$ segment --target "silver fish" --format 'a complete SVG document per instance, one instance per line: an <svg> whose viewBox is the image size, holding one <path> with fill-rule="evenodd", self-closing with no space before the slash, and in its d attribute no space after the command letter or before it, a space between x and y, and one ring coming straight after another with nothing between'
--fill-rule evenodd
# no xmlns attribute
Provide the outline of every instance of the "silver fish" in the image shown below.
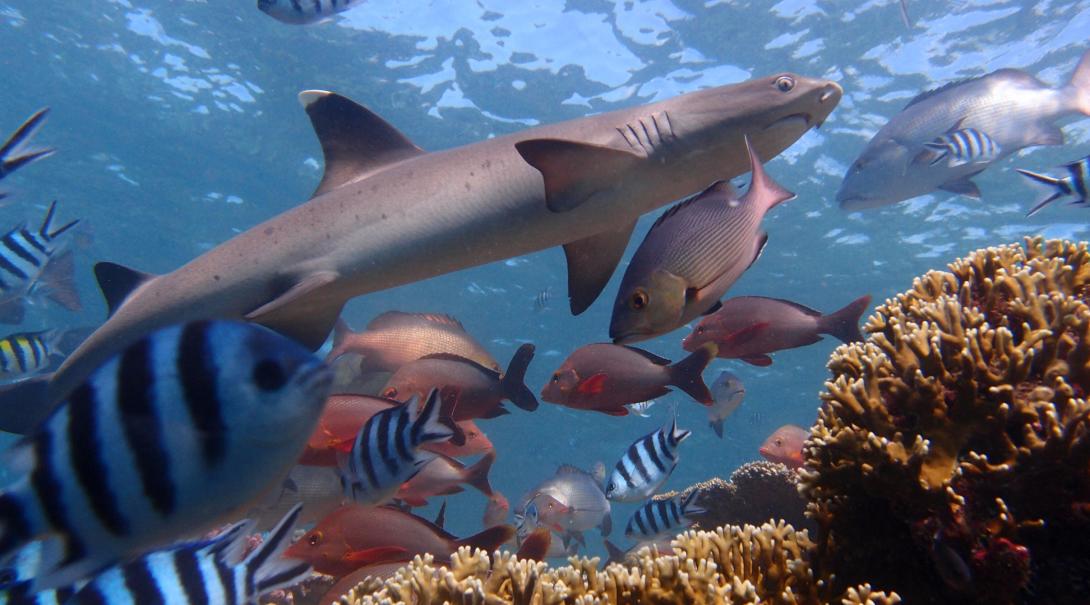
<svg viewBox="0 0 1090 605"><path fill-rule="evenodd" d="M609 333L615 343L633 343L672 331L698 316L716 310L721 298L735 281L757 260L768 238L760 227L765 214L779 204L796 196L779 186L764 172L759 159L747 139L746 145L753 177L747 193L738 198L728 181L718 181L699 194L668 209L656 221L635 253L625 273L614 304Z"/></svg>
<svg viewBox="0 0 1090 605"><path fill-rule="evenodd" d="M329 18L336 14L343 12L363 3L364 0L258 0L257 5L260 10L281 22L296 25L304 25L318 22Z"/></svg>
<svg viewBox="0 0 1090 605"><path fill-rule="evenodd" d="M933 192L937 189L978 198L981 192L971 178L988 166L974 163L930 166L922 157L930 158L934 152L925 146L954 127L975 129L988 135L1001 149L996 161L1031 145L1063 145L1064 135L1053 122L1074 114L1090 115L1090 50L1080 60L1068 85L1051 89L1031 74L1016 69L1001 69L983 76L948 84L919 95L877 132L849 169L837 194L840 207L845 210L857 210L884 206Z"/></svg>
<svg viewBox="0 0 1090 605"><path fill-rule="evenodd" d="M47 148L27 150L26 147L30 140L42 125L49 109L45 108L39 110L26 120L9 138L0 148L0 180L22 167L37 160L47 157L56 151L52 148Z"/></svg>
<svg viewBox="0 0 1090 605"><path fill-rule="evenodd" d="M628 502L642 501L653 495L667 480L677 465L679 458L677 451L679 444L691 435L691 431L679 429L677 425L677 411L675 407L671 423L633 442L615 466L605 489L606 497L613 501Z"/></svg>
<svg viewBox="0 0 1090 605"><path fill-rule="evenodd" d="M515 512L528 518L533 526L546 526L564 536L566 545L571 538L582 542L581 531L595 527L599 527L603 535L608 535L612 528L610 504L601 487L604 476L604 467L600 467L592 474L571 465L561 465L554 476L546 480L531 490Z"/></svg>
<svg viewBox="0 0 1090 605"><path fill-rule="evenodd" d="M1015 169L1021 174L1036 183L1044 185L1052 190L1050 195L1038 203L1027 213L1027 217L1036 213L1054 201L1062 197L1071 196L1076 197L1070 205L1086 205L1090 199L1090 155L1079 160L1064 165L1067 175L1056 178L1022 169Z"/></svg>
<svg viewBox="0 0 1090 605"><path fill-rule="evenodd" d="M740 378L731 372L723 370L710 387L714 401L708 410L708 421L710 426L719 438L723 438L723 423L741 404L747 392Z"/></svg>
<svg viewBox="0 0 1090 605"><path fill-rule="evenodd" d="M296 343L265 329L240 322L193 322L157 331L127 348L81 384L49 418L8 453L17 480L0 492L0 563L9 559L18 548L48 533L49 565L34 577L34 591L68 585L91 572L170 541L198 533L240 514L292 466L315 428L324 405L331 376L322 362Z"/></svg>
<svg viewBox="0 0 1090 605"><path fill-rule="evenodd" d="M646 418L646 417L650 417L650 408L656 404L656 400L650 400L626 405L625 408L634 415Z"/></svg>

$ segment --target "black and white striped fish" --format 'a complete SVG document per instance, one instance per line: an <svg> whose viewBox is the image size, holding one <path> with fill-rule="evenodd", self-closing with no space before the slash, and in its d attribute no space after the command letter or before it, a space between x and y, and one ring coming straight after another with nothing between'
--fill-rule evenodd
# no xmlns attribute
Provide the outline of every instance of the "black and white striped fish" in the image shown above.
<svg viewBox="0 0 1090 605"><path fill-rule="evenodd" d="M51 223L55 214L56 202L52 202L38 232L30 231L25 224L8 231L0 240L0 323L14 324L21 323L25 314L25 304L28 299L35 303L41 294L70 310L77 311L82 309L74 277L73 253L56 238L78 224L78 220L72 221L57 229L52 229Z"/></svg>
<svg viewBox="0 0 1090 605"><path fill-rule="evenodd" d="M427 443L449 440L464 442L464 436L444 407L438 389L432 389L421 407L416 395L400 406L386 409L372 416L357 433L350 453L339 458L342 485L346 498L358 503L376 505L391 500L401 485L413 477L434 455L418 448Z"/></svg>
<svg viewBox="0 0 1090 605"><path fill-rule="evenodd" d="M8 458L16 482L0 491L0 564L4 564L25 544L45 536L42 559L47 563L33 581L35 591L69 584L91 572L172 541L208 529L243 512L294 464L318 422L331 380L330 371L304 347L263 327L239 322L203 321L164 328L136 342L100 367L23 440L9 451Z"/></svg>
<svg viewBox="0 0 1090 605"><path fill-rule="evenodd" d="M677 428L677 416L676 408L671 423L641 438L630 445L626 452L616 464L605 489L606 497L614 501L627 502L641 501L653 495L669 477L678 462L677 448L680 443L690 436L691 432Z"/></svg>
<svg viewBox="0 0 1090 605"><path fill-rule="evenodd" d="M56 151L52 148L46 148L27 150L26 147L30 140L44 122L48 108L43 108L34 113L14 132L0 148L0 180L23 166L50 155Z"/></svg>
<svg viewBox="0 0 1090 605"><path fill-rule="evenodd" d="M948 133L938 137L932 141L923 145L933 152L929 165L935 165L945 159L949 158L948 167L955 167L970 164L985 164L993 162L1001 153L1000 146L984 132L973 128L963 128Z"/></svg>
<svg viewBox="0 0 1090 605"><path fill-rule="evenodd" d="M1033 181L1050 187L1053 191L1050 196L1039 202L1026 214L1030 217L1057 199L1067 196L1073 196L1077 198L1070 205L1086 205L1090 199L1090 155L1081 159L1064 165L1068 175L1056 178L1022 169L1015 170Z"/></svg>
<svg viewBox="0 0 1090 605"><path fill-rule="evenodd" d="M363 0L258 0L257 8L276 19L287 24L303 25L313 23L327 19L338 13L343 12L363 2Z"/></svg>
<svg viewBox="0 0 1090 605"><path fill-rule="evenodd" d="M635 541L644 541L679 532L690 525L693 521L689 516L703 514L705 510L695 505L695 499L701 491L694 489L683 499L679 496L675 498L649 501L631 516L626 526L626 536Z"/></svg>

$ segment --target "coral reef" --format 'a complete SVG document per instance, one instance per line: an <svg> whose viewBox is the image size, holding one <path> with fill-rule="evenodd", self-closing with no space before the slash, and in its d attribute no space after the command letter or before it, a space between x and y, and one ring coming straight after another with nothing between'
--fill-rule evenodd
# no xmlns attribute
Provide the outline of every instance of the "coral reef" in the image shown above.
<svg viewBox="0 0 1090 605"><path fill-rule="evenodd" d="M697 522L693 527L699 529L712 529L726 525L758 525L769 520L782 520L798 529L811 529L814 523L804 515L806 502L798 492L798 474L782 464L765 461L757 461L744 464L732 473L729 482L717 477L691 486L680 492L684 497L694 490L701 491L695 501L706 513L693 515ZM677 491L655 496L659 499L676 497Z"/></svg>
<svg viewBox="0 0 1090 605"><path fill-rule="evenodd" d="M356 605L411 603L421 605L449 603L456 605L513 603L517 605L602 604L750 604L771 603L782 605L818 603L823 583L815 581L806 563L806 554L813 546L805 532L796 532L790 525L782 524L721 528L713 532L688 531L673 541L673 554L661 554L649 548L641 549L635 565L611 564L599 571L597 559L571 558L568 566L553 568L544 563L520 560L509 553L488 554L463 547L452 556L449 568L436 566L431 556L417 557L388 581L367 579L346 595L341 602ZM901 602L896 595L877 592L865 584L845 590L836 603L884 605Z"/></svg>
<svg viewBox="0 0 1090 605"><path fill-rule="evenodd" d="M801 491L810 501L808 512L818 524L812 565L816 577L831 578L833 594L865 581L895 591L911 603L1085 603L1090 573L1090 409L1085 397L1090 387L1090 254L1085 243L1036 239L1015 245L980 250L915 280L911 289L880 306L866 324L867 342L841 346L834 352L819 417L804 450L806 464L801 472Z"/></svg>

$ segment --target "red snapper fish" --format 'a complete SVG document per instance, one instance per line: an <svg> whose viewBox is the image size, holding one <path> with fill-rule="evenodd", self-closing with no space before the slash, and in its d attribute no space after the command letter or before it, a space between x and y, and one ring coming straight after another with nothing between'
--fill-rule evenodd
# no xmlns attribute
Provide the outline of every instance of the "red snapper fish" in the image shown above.
<svg viewBox="0 0 1090 605"><path fill-rule="evenodd" d="M467 358L495 371L500 371L500 365L483 346L469 334L458 320L449 315L426 313L408 313L397 311L388 311L376 317L360 332L352 332L344 320L339 320L334 328L333 346L326 360L332 360L346 353L355 353L360 355L359 369L360 373L381 372L394 372L403 365L431 354L448 353Z"/></svg>
<svg viewBox="0 0 1090 605"><path fill-rule="evenodd" d="M467 538L457 538L431 522L412 514L384 506L372 507L348 503L324 518L311 530L285 551L284 557L306 560L317 572L340 577L369 564L410 559L418 554L431 553L440 561L447 561L451 554L463 545L480 548L490 553L515 535L515 528L509 525L492 527Z"/></svg>
<svg viewBox="0 0 1090 605"><path fill-rule="evenodd" d="M716 355L715 346L711 344L700 348L673 366L669 360L634 347L604 343L585 345L572 353L552 376L541 392L542 400L572 408L596 411L621 417L629 413L626 405L650 400L670 392L669 386L677 387L699 402L709 406L713 402L712 396L701 375L706 366Z"/></svg>
<svg viewBox="0 0 1090 605"><path fill-rule="evenodd" d="M845 343L863 340L858 324L862 314L870 304L871 297L867 295L855 300L836 312L827 315L794 302L780 299L753 296L731 298L723 301L721 309L702 319L691 334L683 339L682 346L686 351L694 351L710 342L718 346L717 356L721 358L736 358L756 366L768 366L773 362L768 354L776 351L809 345L822 340L820 334L830 334Z"/></svg>
<svg viewBox="0 0 1090 605"><path fill-rule="evenodd" d="M772 462L780 463L793 469L801 467L804 463L802 451L804 442L809 436L809 431L798 426L788 424L779 428L770 435L759 448L759 453L766 459Z"/></svg>
<svg viewBox="0 0 1090 605"><path fill-rule="evenodd" d="M423 466L417 474L401 485L395 497L414 507L426 506L428 497L456 494L463 491L462 484L468 484L490 497L492 492L488 475L497 455L491 451L471 466L467 466L452 458L438 454Z"/></svg>

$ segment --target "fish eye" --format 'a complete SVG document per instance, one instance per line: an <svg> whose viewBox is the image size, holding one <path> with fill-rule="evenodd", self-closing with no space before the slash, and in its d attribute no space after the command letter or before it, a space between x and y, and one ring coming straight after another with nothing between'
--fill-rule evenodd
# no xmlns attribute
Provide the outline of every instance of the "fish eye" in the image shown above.
<svg viewBox="0 0 1090 605"><path fill-rule="evenodd" d="M697 334L702 334L705 332L705 328L701 326L698 326L696 330Z"/></svg>
<svg viewBox="0 0 1090 605"><path fill-rule="evenodd" d="M551 379L552 384L553 383L558 383L560 379L560 374L558 373L554 373Z"/></svg>
<svg viewBox="0 0 1090 605"><path fill-rule="evenodd" d="M795 86L795 82L794 78L785 75L780 77L776 79L775 84L778 89L782 92L788 92L792 90Z"/></svg>
<svg viewBox="0 0 1090 605"><path fill-rule="evenodd" d="M322 542L324 537L322 531L314 531L308 539L308 543L312 546L316 546Z"/></svg>
<svg viewBox="0 0 1090 605"><path fill-rule="evenodd" d="M398 392L396 387L389 387L383 391L382 396L386 398L390 398L391 399L396 397Z"/></svg>
<svg viewBox="0 0 1090 605"><path fill-rule="evenodd" d="M642 289L638 289L630 296L629 305L633 310L641 310L646 307L649 301L648 293Z"/></svg>
<svg viewBox="0 0 1090 605"><path fill-rule="evenodd" d="M275 391L280 389L287 383L288 377L285 371L277 361L270 359L265 359L260 361L253 367L252 378L257 387L263 391Z"/></svg>
<svg viewBox="0 0 1090 605"><path fill-rule="evenodd" d="M782 446L783 442L782 443L782 439L778 438L773 442L777 446Z"/></svg>
<svg viewBox="0 0 1090 605"><path fill-rule="evenodd" d="M607 487L607 492L611 493L616 490L615 489L615 484L612 482L610 482Z"/></svg>

